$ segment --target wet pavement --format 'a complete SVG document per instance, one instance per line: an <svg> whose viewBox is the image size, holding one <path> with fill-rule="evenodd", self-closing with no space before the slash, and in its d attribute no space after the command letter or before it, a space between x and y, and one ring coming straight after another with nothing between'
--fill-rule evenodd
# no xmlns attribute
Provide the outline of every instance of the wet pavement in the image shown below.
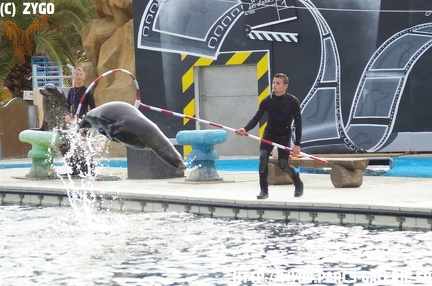
<svg viewBox="0 0 432 286"><path fill-rule="evenodd" d="M218 171L222 181L205 183L195 182L187 182L184 178L135 180L127 178L127 168L98 167L97 172L103 180L90 182L78 179L53 179L43 180L25 179L25 175L30 171L28 167L0 169L0 195L3 203L14 203L36 205L67 205L67 190L86 190L104 197L102 207L123 211L189 211L197 214L226 217L253 219L275 219L279 220L381 225L403 228L407 227L411 228L432 229L432 179L378 176L363 176L363 184L357 188L334 188L329 174L316 174L304 173L300 174L305 186L304 196L295 199L293 185L271 185L269 189L269 198L265 200L256 200L259 189L257 172L243 171ZM11 164L28 164L30 160L21 159L17 160L1 160L0 165ZM65 199L47 199L51 196ZM56 167L61 174L63 167Z"/></svg>

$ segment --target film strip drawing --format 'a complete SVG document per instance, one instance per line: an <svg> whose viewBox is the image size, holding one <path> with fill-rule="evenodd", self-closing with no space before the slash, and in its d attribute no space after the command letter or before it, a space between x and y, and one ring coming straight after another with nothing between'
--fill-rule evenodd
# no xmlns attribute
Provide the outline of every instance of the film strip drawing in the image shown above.
<svg viewBox="0 0 432 286"><path fill-rule="evenodd" d="M416 61L432 46L432 23L425 23L400 31L384 42L371 58L364 71L354 97L346 129L349 135L353 140L357 146L361 147L370 152L377 151L385 145L392 132L401 98L409 74Z"/></svg>
<svg viewBox="0 0 432 286"><path fill-rule="evenodd" d="M177 53L182 53L202 57L200 56L216 59L223 41L235 23L244 13L240 1L188 0L178 0L166 1L150 0L146 7L141 19L137 39L137 48Z"/></svg>
<svg viewBox="0 0 432 286"><path fill-rule="evenodd" d="M335 39L329 26L319 11L310 0L298 0L309 10L317 25L320 34L321 48L321 59L317 77L302 104L303 114L303 146L314 152L336 151L341 152L376 152L386 144L392 131L400 100L408 76L413 65L432 44L432 32L431 23L422 24L399 32L386 41L374 54L365 68L353 100L347 125L342 122L340 83L340 59ZM150 0L141 19L137 43L138 48L186 54L216 59L222 43L232 27L241 16L245 16L245 31L248 38L254 40L293 43L298 42L298 33L267 31L259 29L298 19L293 0L247 0L247 2L234 1L194 0L182 0L164 1Z"/></svg>
<svg viewBox="0 0 432 286"><path fill-rule="evenodd" d="M253 40L270 41L293 43L298 43L298 33L277 32L256 30L258 29L290 21L296 20L297 18L293 0L250 0L243 2L243 7L246 25L245 28L245 33L249 39ZM261 21L265 18L265 22Z"/></svg>
<svg viewBox="0 0 432 286"><path fill-rule="evenodd" d="M308 146L315 146L319 143L319 151L325 152L333 150L355 152L364 152L355 145L346 134L343 124L341 108L340 79L340 63L339 54L334 36L327 23L319 11L310 0L299 0L309 11L312 15L317 25L320 34L321 50L321 60L316 79L311 89L301 104L303 121L303 148L308 150Z"/></svg>
<svg viewBox="0 0 432 286"><path fill-rule="evenodd" d="M322 54L318 75L310 91L302 103L304 150L309 146L314 146L313 152L340 151L348 150L352 152L376 152L386 144L392 132L396 117L400 100L409 74L414 64L432 45L432 23L421 24L401 31L389 38L373 55L365 68L352 103L349 118L344 126L341 110L340 77L340 67L339 56L336 43L328 24L310 0L299 0L312 14L317 24L320 33Z"/></svg>
<svg viewBox="0 0 432 286"><path fill-rule="evenodd" d="M141 19L137 39L137 48L185 54L216 59L222 45L230 30L240 17L244 15L246 24L245 33L249 39L265 41L288 42L298 43L298 33L264 31L258 29L297 19L296 12L294 6L294 0L249 0L249 2L234 1L194 0L178 0L166 1L150 0L146 7Z"/></svg>

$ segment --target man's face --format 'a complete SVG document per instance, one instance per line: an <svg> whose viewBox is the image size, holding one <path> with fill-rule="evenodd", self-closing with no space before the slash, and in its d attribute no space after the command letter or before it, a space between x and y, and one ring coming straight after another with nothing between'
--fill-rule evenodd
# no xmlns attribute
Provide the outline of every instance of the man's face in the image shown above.
<svg viewBox="0 0 432 286"><path fill-rule="evenodd" d="M273 78L272 87L273 93L278 96L281 95L285 94L288 87L288 84L284 84L282 78Z"/></svg>

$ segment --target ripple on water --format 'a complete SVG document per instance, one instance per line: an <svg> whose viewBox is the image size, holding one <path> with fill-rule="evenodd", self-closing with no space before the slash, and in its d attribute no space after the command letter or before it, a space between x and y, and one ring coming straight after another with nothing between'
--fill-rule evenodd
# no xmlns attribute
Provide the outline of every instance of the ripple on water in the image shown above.
<svg viewBox="0 0 432 286"><path fill-rule="evenodd" d="M108 211L90 212L80 215L73 208L41 208L10 206L0 206L0 280L2 285L205 285L240 285L242 281L263 282L263 275L274 285L287 285L290 273L317 275L326 274L326 278L316 278L315 282L328 283L337 278L328 275L338 275L339 282L343 284L341 276L345 279L360 279L358 274L385 277L379 282L384 285L395 275L408 276L432 273L432 232L424 232L385 230L369 230L359 226L347 227L330 225L290 224L268 221L225 220L201 217L187 213L112 213ZM420 284L428 285L425 280L430 277L409 277ZM312 282L310 277L302 279L303 285Z"/></svg>

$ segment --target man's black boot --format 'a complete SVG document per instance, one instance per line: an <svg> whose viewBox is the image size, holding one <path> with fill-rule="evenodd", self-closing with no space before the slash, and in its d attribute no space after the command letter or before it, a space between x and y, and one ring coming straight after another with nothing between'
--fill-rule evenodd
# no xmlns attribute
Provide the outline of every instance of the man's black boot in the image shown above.
<svg viewBox="0 0 432 286"><path fill-rule="evenodd" d="M292 178L295 188L294 196L297 197L301 197L303 194L303 183L300 178L298 173L296 172L295 168L289 165L287 160L282 159L278 161L279 165L280 168Z"/></svg>
<svg viewBox="0 0 432 286"><path fill-rule="evenodd" d="M304 187L303 182L302 182L298 173L294 173L296 174L293 177L293 182L295 187L294 196L297 197L301 197L303 195L303 191Z"/></svg>
<svg viewBox="0 0 432 286"><path fill-rule="evenodd" d="M263 187L258 195L257 194L257 199L267 199L268 197L268 191L267 189L263 189Z"/></svg>

